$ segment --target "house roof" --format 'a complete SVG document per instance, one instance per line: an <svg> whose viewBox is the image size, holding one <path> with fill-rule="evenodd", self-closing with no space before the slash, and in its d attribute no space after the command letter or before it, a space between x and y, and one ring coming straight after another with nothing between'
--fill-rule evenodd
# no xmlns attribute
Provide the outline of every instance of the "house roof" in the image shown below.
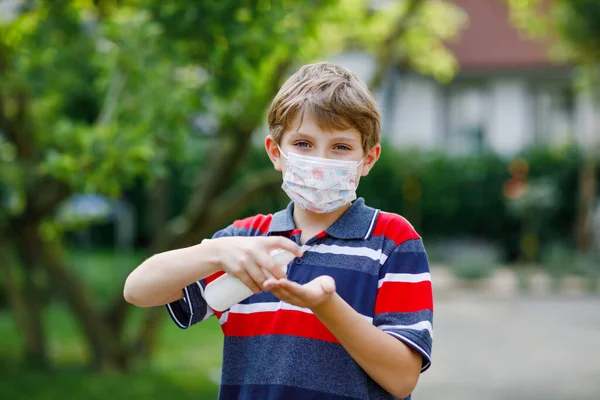
<svg viewBox="0 0 600 400"><path fill-rule="evenodd" d="M483 70L493 70L546 69L558 67L548 58L548 52L551 42L531 39L514 27L510 19L509 10L505 0L450 0L462 9L470 16L468 25L449 46L459 61L462 71Z"/></svg>

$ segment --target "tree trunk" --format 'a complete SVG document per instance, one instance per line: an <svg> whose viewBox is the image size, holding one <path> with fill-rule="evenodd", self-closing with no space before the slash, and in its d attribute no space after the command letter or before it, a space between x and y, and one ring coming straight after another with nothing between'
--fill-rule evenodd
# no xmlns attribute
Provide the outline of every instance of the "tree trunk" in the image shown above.
<svg viewBox="0 0 600 400"><path fill-rule="evenodd" d="M225 192L218 198L213 201L208 210L206 218L198 228L190 231L180 237L179 241L175 243L176 247L186 247L200 242L204 239L211 236L216 231L223 228L232 222L234 218L238 217L241 211L250 204L258 201L263 197L275 193L281 186L282 179L280 174L272 170L266 171L258 171L245 177L238 183L234 185Z"/></svg>
<svg viewBox="0 0 600 400"><path fill-rule="evenodd" d="M164 229L168 222L170 217L171 203L171 187L169 177L157 180L157 181L150 191L147 217L148 225L147 229L148 229L152 238L158 237L160 233Z"/></svg>
<svg viewBox="0 0 600 400"><path fill-rule="evenodd" d="M120 343L114 332L110 328L102 314L90 299L85 287L73 273L68 270L60 242L44 242L36 234L34 251L41 256L41 262L48 277L58 293L62 295L78 323L88 343L91 353L93 365L98 369L104 371L126 370L128 360L126 349Z"/></svg>
<svg viewBox="0 0 600 400"><path fill-rule="evenodd" d="M585 156L580 169L579 180L579 199L577 225L577 247L580 252L588 252L592 246L592 234L591 217L593 209L595 205L596 185L596 177L597 163L595 154L590 154Z"/></svg>
<svg viewBox="0 0 600 400"><path fill-rule="evenodd" d="M151 237L156 238L160 236L161 231L165 229L169 219L171 203L171 190L169 178L158 180L150 192L149 200L150 202L148 212L148 227ZM111 330L115 333L116 337L121 338L131 307L128 303L124 301L122 294L118 293L106 311L106 318Z"/></svg>
<svg viewBox="0 0 600 400"><path fill-rule="evenodd" d="M579 173L579 180L577 224L576 239L577 237L577 247L580 252L587 252L591 250L593 245L592 217L594 208L596 204L598 158L600 157L600 99L594 96L594 108L596 112L593 113L593 128L596 135L591 138L589 143L583 148L583 159Z"/></svg>
<svg viewBox="0 0 600 400"><path fill-rule="evenodd" d="M189 241L196 243L209 236L221 226L230 223L243 207L263 196L278 189L281 183L281 176L277 173L261 171L245 178L240 184L234 186L220 197L214 200L208 213L209 217L196 231L188 232L186 236L181 236L180 241L174 243L175 247L183 247L190 245ZM165 312L162 307L157 307L147 311L146 316L141 325L138 336L134 341L132 348L136 355L143 358L150 355L155 345L157 329Z"/></svg>
<svg viewBox="0 0 600 400"><path fill-rule="evenodd" d="M25 362L28 368L35 369L46 369L49 364L43 320L43 309L37 284L32 277L34 266L32 255L19 249L19 258L23 266L24 284L20 285L13 275L13 261L9 254L8 246L0 243L0 266L2 270L2 277L17 324L23 338L25 347ZM25 266L27 262L31 264Z"/></svg>
<svg viewBox="0 0 600 400"><path fill-rule="evenodd" d="M394 49L398 44L399 41L404 35L408 29L410 20L419 10L427 0L411 0L407 5L406 12L400 16L398 20L395 24L396 29L391 33L377 50L376 52L377 62L376 69L368 84L372 91L380 86L384 77L390 68L394 68L400 60L396 59L394 56Z"/></svg>

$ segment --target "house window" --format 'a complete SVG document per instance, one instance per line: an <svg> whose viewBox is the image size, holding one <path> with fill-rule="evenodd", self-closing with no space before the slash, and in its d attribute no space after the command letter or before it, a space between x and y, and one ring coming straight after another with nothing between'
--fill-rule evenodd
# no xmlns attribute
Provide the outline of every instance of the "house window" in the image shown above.
<svg viewBox="0 0 600 400"><path fill-rule="evenodd" d="M486 146L486 138L487 119L489 115L489 97L487 89L483 84L475 84L471 85L454 85L449 88L447 108L447 150L452 154L460 155L478 153L482 152Z"/></svg>
<svg viewBox="0 0 600 400"><path fill-rule="evenodd" d="M567 82L539 84L534 86L533 91L533 97L535 108L535 135L537 143L562 144L568 143L574 139L574 134L573 130L574 122L574 104L575 98L570 83L566 81Z"/></svg>

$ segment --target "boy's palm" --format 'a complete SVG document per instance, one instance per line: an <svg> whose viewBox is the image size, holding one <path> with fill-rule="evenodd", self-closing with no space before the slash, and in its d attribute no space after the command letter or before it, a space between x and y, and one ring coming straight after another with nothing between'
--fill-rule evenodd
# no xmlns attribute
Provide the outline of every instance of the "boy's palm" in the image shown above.
<svg viewBox="0 0 600 400"><path fill-rule="evenodd" d="M328 299L335 293L336 289L335 281L329 276L322 275L303 285L296 283L285 278L279 279L269 279L264 283L265 289L272 292L278 298L283 301L296 306L311 309L320 305Z"/></svg>

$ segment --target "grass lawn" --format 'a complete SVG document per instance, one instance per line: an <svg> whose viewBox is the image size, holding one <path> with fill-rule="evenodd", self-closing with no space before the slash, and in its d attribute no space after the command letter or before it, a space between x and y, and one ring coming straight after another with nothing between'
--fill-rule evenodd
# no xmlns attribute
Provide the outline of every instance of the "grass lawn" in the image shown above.
<svg viewBox="0 0 600 400"><path fill-rule="evenodd" d="M44 312L51 357L57 367L52 373L38 373L25 370L20 366L22 342L14 320L8 309L0 312L0 399L34 399L38 400L65 399L73 400L86 399L162 399L166 398L191 399L216 399L218 391L216 380L220 375L222 336L218 321L212 318L187 330L178 329L166 314L160 329L158 348L155 356L149 364L141 367L137 372L126 375L100 375L86 370L84 366L88 355L77 326L61 303L54 303ZM74 266L100 303L104 303L121 290L125 277L144 257L139 254L116 254L108 252L74 252L71 256ZM142 314L140 309L131 313L130 325L134 326Z"/></svg>

